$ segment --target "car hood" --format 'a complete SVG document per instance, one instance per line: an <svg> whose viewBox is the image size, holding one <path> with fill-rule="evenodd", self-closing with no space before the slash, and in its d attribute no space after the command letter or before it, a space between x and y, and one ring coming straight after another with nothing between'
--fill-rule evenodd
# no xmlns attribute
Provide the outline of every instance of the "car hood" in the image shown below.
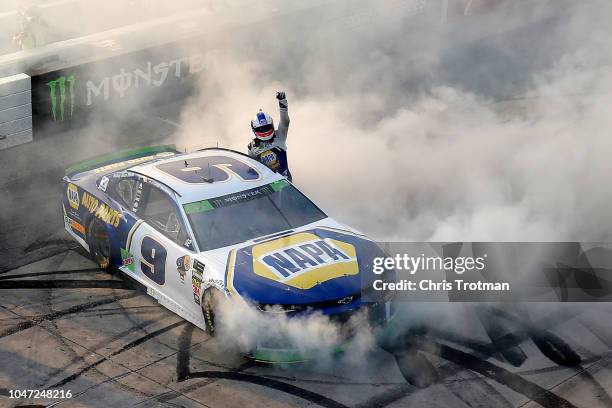
<svg viewBox="0 0 612 408"><path fill-rule="evenodd" d="M224 256L226 261L225 286L234 295L238 295L253 302L264 304L305 305L359 296L363 284L370 285L374 277L371 271L372 258L383 256L382 250L373 242L365 237L330 219L279 235L247 242L224 251L215 251L214 257L219 259Z"/></svg>

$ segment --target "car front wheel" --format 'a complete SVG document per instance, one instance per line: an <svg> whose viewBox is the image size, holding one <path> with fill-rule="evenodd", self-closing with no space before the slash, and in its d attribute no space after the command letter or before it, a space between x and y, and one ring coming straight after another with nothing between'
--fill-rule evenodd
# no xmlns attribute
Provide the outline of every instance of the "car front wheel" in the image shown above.
<svg viewBox="0 0 612 408"><path fill-rule="evenodd" d="M210 336L214 336L216 332L218 323L218 314L216 313L222 305L225 297L218 289L210 288L204 292L202 299L201 306L205 324L206 331Z"/></svg>

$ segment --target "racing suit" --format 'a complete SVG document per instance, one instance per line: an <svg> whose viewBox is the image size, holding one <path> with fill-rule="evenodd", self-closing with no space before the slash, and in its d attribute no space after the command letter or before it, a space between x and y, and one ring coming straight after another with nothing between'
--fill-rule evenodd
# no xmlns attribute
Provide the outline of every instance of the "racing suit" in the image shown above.
<svg viewBox="0 0 612 408"><path fill-rule="evenodd" d="M272 170L281 174L286 177L289 181L292 181L292 177L288 167L286 141L290 119L288 113L288 103L285 97L279 99L280 121L278 127L275 131L274 136L268 141L263 141L256 138L248 145L248 154L255 159L264 164Z"/></svg>

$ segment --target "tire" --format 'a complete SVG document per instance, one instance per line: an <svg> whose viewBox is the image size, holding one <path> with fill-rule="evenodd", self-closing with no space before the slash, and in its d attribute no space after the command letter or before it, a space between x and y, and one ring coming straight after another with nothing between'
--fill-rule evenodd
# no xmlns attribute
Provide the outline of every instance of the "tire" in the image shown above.
<svg viewBox="0 0 612 408"><path fill-rule="evenodd" d="M212 288L208 288L204 293L202 297L201 306L202 311L205 322L206 331L211 337L215 336L216 331L217 327L215 319L217 318L215 311L219 310L225 298L223 294L219 290Z"/></svg>
<svg viewBox="0 0 612 408"><path fill-rule="evenodd" d="M99 265L101 269L106 270L110 269L111 265L111 252L109 235L106 227L102 222L95 218L89 223L88 233L87 231L89 250L90 254L95 262Z"/></svg>

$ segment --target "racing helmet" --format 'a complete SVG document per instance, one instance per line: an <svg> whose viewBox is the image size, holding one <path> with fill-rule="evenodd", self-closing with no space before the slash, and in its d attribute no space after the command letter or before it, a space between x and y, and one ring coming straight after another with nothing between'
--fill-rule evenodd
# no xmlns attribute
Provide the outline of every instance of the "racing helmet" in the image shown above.
<svg viewBox="0 0 612 408"><path fill-rule="evenodd" d="M264 141L269 141L274 135L274 125L273 120L271 116L265 113L260 109L255 118L251 122L251 127L257 139Z"/></svg>

